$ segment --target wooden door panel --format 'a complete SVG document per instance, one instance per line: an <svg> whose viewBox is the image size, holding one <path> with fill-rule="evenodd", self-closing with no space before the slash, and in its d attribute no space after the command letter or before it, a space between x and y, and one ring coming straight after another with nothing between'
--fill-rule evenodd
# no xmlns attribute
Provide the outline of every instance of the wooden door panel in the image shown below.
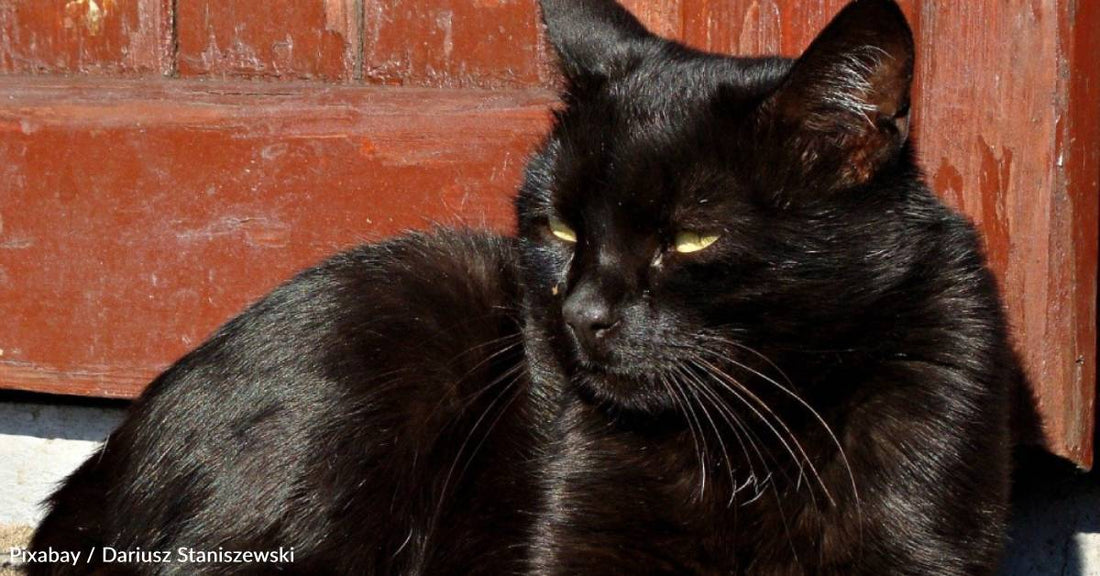
<svg viewBox="0 0 1100 576"><path fill-rule="evenodd" d="M534 0L487 2L483 0L435 0L427 2L409 2L402 0L364 0L364 80L374 83L443 87L472 87L495 88L550 84L553 80L552 71L543 58L545 47L540 38L538 16Z"/></svg>
<svg viewBox="0 0 1100 576"><path fill-rule="evenodd" d="M544 93L380 90L213 84L94 82L74 86L69 80L0 81L0 319L0 385L8 388L100 396L135 397L155 374L206 338L213 329L302 268L350 245L436 224L459 224L509 230L513 220L511 201L527 152L547 125L549 99Z"/></svg>
<svg viewBox="0 0 1100 576"><path fill-rule="evenodd" d="M277 0L265 2L250 0L195 0L177 3L178 65L180 77L205 76L221 78L314 79L345 81L358 78L360 73L360 14L357 0Z"/></svg>
<svg viewBox="0 0 1100 576"><path fill-rule="evenodd" d="M0 0L0 73L94 73L120 75L157 75L170 73L172 68L171 39L171 0Z"/></svg>

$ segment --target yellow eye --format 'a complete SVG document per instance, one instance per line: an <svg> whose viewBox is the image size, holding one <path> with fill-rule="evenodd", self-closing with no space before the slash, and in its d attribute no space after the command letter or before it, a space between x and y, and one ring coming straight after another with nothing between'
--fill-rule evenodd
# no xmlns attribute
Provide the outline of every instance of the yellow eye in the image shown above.
<svg viewBox="0 0 1100 576"><path fill-rule="evenodd" d="M549 228L554 236L566 242L573 243L577 242L577 237L575 231L559 219L550 216L549 221Z"/></svg>
<svg viewBox="0 0 1100 576"><path fill-rule="evenodd" d="M720 236L716 234L701 234L694 232L678 232L674 239L674 247L677 252L682 253L692 253L700 251L715 243Z"/></svg>

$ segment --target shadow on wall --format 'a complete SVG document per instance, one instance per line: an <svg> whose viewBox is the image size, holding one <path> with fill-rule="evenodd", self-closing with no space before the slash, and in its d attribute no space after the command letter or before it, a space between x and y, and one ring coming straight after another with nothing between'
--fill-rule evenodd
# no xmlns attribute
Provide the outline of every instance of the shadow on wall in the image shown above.
<svg viewBox="0 0 1100 576"><path fill-rule="evenodd" d="M1100 473L1082 474L1071 464L1057 458L1034 451L1022 453L1020 469L1015 480L1011 531L1000 576L1100 576Z"/></svg>

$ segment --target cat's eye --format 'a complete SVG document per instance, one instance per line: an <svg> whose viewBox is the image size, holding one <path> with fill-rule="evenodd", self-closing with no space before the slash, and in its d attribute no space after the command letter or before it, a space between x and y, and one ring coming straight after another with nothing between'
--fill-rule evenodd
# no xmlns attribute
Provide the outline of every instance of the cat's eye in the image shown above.
<svg viewBox="0 0 1100 576"><path fill-rule="evenodd" d="M685 232L678 232L674 238L673 246L676 251L683 254L698 252L705 249L715 243L720 236L716 234L703 234L695 232Z"/></svg>
<svg viewBox="0 0 1100 576"><path fill-rule="evenodd" d="M566 242L573 243L577 242L577 236L574 230L558 218L550 217L549 220L549 229L554 236Z"/></svg>

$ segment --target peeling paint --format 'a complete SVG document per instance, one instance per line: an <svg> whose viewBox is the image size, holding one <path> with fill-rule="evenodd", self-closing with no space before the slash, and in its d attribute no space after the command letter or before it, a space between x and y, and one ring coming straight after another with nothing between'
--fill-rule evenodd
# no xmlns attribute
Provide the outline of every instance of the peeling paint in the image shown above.
<svg viewBox="0 0 1100 576"><path fill-rule="evenodd" d="M335 32L347 38L353 35L348 33L352 28L355 19L349 17L348 4L348 0L324 0L324 7L325 29L331 32Z"/></svg>
<svg viewBox="0 0 1100 576"><path fill-rule="evenodd" d="M448 10L438 14L436 18L436 24L439 29L443 31L444 36L442 45L443 51L444 62L450 65L454 50L454 31L453 22L454 16L453 12Z"/></svg>
<svg viewBox="0 0 1100 576"><path fill-rule="evenodd" d="M66 28L71 29L81 24L91 36L97 36L103 29L104 21L110 13L114 11L115 5L115 0L102 0L102 6L95 0L70 0L65 6L65 15L64 24Z"/></svg>
<svg viewBox="0 0 1100 576"><path fill-rule="evenodd" d="M264 160L269 161L275 160L284 155L289 150L289 146L286 142L282 143L272 144L264 147L261 151L261 156Z"/></svg>
<svg viewBox="0 0 1100 576"><path fill-rule="evenodd" d="M243 42L239 37L235 37L230 47L224 51L220 49L215 33L211 30L207 39L207 45L201 53L201 61L205 69L223 72L247 70L256 71L263 71L266 66L253 47Z"/></svg>
<svg viewBox="0 0 1100 576"><path fill-rule="evenodd" d="M989 256L994 269L1003 273L1007 270L1011 248L1010 223L1007 205L1008 195L1012 187L1013 165L1014 154L1011 148L1002 148L1001 154L997 155L994 147L979 135L978 140L978 149L981 159L980 185L982 206L981 219L987 243L990 247Z"/></svg>
<svg viewBox="0 0 1100 576"><path fill-rule="evenodd" d="M948 200L955 206L960 208L964 206L964 182L963 177L959 170L949 162L949 158L943 157L941 160L940 166L936 169L933 181L934 189L944 198Z"/></svg>
<svg viewBox="0 0 1100 576"><path fill-rule="evenodd" d="M293 69L294 39L288 32L284 40L272 43L273 66L277 75L281 75Z"/></svg>
<svg viewBox="0 0 1100 576"><path fill-rule="evenodd" d="M31 239L23 238L16 238L1 242L0 243L0 249L9 250L20 250L29 248L33 246L35 242Z"/></svg>
<svg viewBox="0 0 1100 576"><path fill-rule="evenodd" d="M251 246L264 248L283 247L289 243L290 235L290 227L284 223L263 217L224 217L201 228L178 231L175 235L181 241L190 243L194 242L209 241L220 237L242 235L245 243Z"/></svg>

